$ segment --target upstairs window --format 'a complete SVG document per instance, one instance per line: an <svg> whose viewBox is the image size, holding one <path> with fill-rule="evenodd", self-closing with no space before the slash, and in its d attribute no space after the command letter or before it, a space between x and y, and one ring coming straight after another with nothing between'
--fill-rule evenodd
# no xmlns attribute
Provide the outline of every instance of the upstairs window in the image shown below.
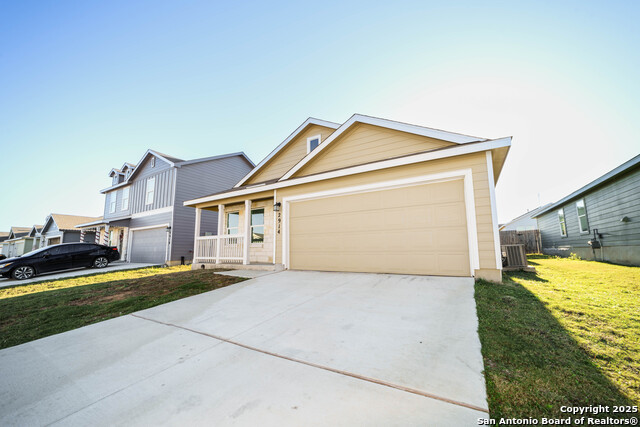
<svg viewBox="0 0 640 427"><path fill-rule="evenodd" d="M112 185L114 185L118 184L118 175L116 174L114 174L112 178Z"/></svg>
<svg viewBox="0 0 640 427"><path fill-rule="evenodd" d="M229 212L228 214L227 212L226 225L226 234L230 235L237 234L238 234L239 228L239 212Z"/></svg>
<svg viewBox="0 0 640 427"><path fill-rule="evenodd" d="M130 187L127 187L123 189L122 202L121 210L128 210L129 206L129 197Z"/></svg>
<svg viewBox="0 0 640 427"><path fill-rule="evenodd" d="M155 166L155 157L151 157L150 164L151 168L154 168Z"/></svg>
<svg viewBox="0 0 640 427"><path fill-rule="evenodd" d="M155 188L155 177L152 177L147 179L146 192L145 201L147 206L148 205L153 204L154 200Z"/></svg>
<svg viewBox="0 0 640 427"><path fill-rule="evenodd" d="M589 226L586 211L584 199L582 199L578 201L577 200L576 204L578 219L580 231L582 233L589 233Z"/></svg>
<svg viewBox="0 0 640 427"><path fill-rule="evenodd" d="M321 135L317 135L312 137L307 138L307 153L309 153L319 146L321 138Z"/></svg>
<svg viewBox="0 0 640 427"><path fill-rule="evenodd" d="M562 237L566 237L567 235L567 231L566 226L564 212L562 208L557 211L560 228L561 235Z"/></svg>
<svg viewBox="0 0 640 427"><path fill-rule="evenodd" d="M251 211L251 243L262 243L264 240L264 209L255 209Z"/></svg>
<svg viewBox="0 0 640 427"><path fill-rule="evenodd" d="M109 211L110 213L114 213L116 210L117 195L117 191L115 192L109 193Z"/></svg>

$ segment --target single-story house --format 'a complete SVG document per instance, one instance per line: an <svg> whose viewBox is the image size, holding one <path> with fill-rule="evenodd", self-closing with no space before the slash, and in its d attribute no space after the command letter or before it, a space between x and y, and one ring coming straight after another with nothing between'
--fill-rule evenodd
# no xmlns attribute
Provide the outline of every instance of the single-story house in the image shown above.
<svg viewBox="0 0 640 427"><path fill-rule="evenodd" d="M540 206L521 215L504 224L499 225L499 231L524 231L537 230L538 226L537 220L533 217L539 212L552 204L548 204L543 206Z"/></svg>
<svg viewBox="0 0 640 427"><path fill-rule="evenodd" d="M188 160L184 160L149 148L137 164L126 163L120 168L112 168L108 175L111 179L111 185L100 192L105 195L104 213L102 217L77 225L87 232L98 233L98 242L118 247L122 259L131 262L162 264L172 265L191 262L193 254L195 213L194 209L184 206L183 202L198 195L228 189L255 166L244 153L235 153ZM217 224L216 212L209 212L204 219L205 223Z"/></svg>
<svg viewBox="0 0 640 427"><path fill-rule="evenodd" d="M22 255L34 249L33 246L33 239L28 236L32 228L24 227L11 227L9 234L3 243L3 254L9 258Z"/></svg>
<svg viewBox="0 0 640 427"><path fill-rule="evenodd" d="M536 217L541 234L543 253L564 256L574 253L584 259L610 262L628 265L640 265L640 155L635 157L537 213Z"/></svg>
<svg viewBox="0 0 640 427"><path fill-rule="evenodd" d="M1 254L6 256L5 251L4 253L5 247L4 242L8 239L10 232L0 232L0 254Z"/></svg>
<svg viewBox="0 0 640 427"><path fill-rule="evenodd" d="M487 139L356 114L341 124L310 118L303 123L231 189L185 201L184 205L196 208L194 268L210 267L223 263L264 264L287 269L411 274L476 277L500 282L502 267L495 199L495 187L511 144L511 138ZM199 220L208 210L218 212L217 230Z"/></svg>
<svg viewBox="0 0 640 427"><path fill-rule="evenodd" d="M41 230L41 236L42 247L63 243L68 243L81 242L81 237L82 231L75 227L80 224L98 220L98 217L79 216L75 215L59 214L52 213L46 218L45 223ZM95 233L89 232L83 241L92 242L95 240Z"/></svg>

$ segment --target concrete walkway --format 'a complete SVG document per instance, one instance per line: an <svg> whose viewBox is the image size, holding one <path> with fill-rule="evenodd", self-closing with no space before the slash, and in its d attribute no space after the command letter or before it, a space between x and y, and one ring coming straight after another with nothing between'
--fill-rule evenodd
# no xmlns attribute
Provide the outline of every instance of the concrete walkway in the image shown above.
<svg viewBox="0 0 640 427"><path fill-rule="evenodd" d="M140 312L0 351L0 425L155 425L397 425L477 425L476 420L488 416L472 279L412 276L285 271L272 274Z"/></svg>
<svg viewBox="0 0 640 427"><path fill-rule="evenodd" d="M0 288L9 286L24 285L38 282L47 281L80 276L124 270L135 269L155 266L155 264L137 263L130 263L119 261L110 264L106 267L102 269L92 268L83 268L70 270L66 270L61 272L44 273L33 278L25 280L16 280L9 278L4 278L0 277Z"/></svg>

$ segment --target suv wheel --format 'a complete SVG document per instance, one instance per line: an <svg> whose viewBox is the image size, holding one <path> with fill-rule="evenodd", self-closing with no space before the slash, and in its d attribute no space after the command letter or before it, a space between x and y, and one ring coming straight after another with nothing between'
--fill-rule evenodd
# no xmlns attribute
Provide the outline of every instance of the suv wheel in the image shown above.
<svg viewBox="0 0 640 427"><path fill-rule="evenodd" d="M14 269L12 273L12 277L17 280L23 280L32 278L35 274L35 270L30 266L20 266L15 269Z"/></svg>
<svg viewBox="0 0 640 427"><path fill-rule="evenodd" d="M108 263L109 263L107 258L103 256L102 256L94 259L93 266L96 268L103 268L107 267Z"/></svg>

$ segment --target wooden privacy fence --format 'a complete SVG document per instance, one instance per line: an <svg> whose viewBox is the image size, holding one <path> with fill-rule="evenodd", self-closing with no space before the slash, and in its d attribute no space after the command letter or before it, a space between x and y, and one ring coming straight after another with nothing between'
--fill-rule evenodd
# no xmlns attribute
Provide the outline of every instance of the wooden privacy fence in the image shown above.
<svg viewBox="0 0 640 427"><path fill-rule="evenodd" d="M500 241L501 245L506 245L523 244L525 248L525 252L528 254L533 253L541 253L542 249L541 239L539 230L533 230L521 231L510 230L506 231L500 231Z"/></svg>

